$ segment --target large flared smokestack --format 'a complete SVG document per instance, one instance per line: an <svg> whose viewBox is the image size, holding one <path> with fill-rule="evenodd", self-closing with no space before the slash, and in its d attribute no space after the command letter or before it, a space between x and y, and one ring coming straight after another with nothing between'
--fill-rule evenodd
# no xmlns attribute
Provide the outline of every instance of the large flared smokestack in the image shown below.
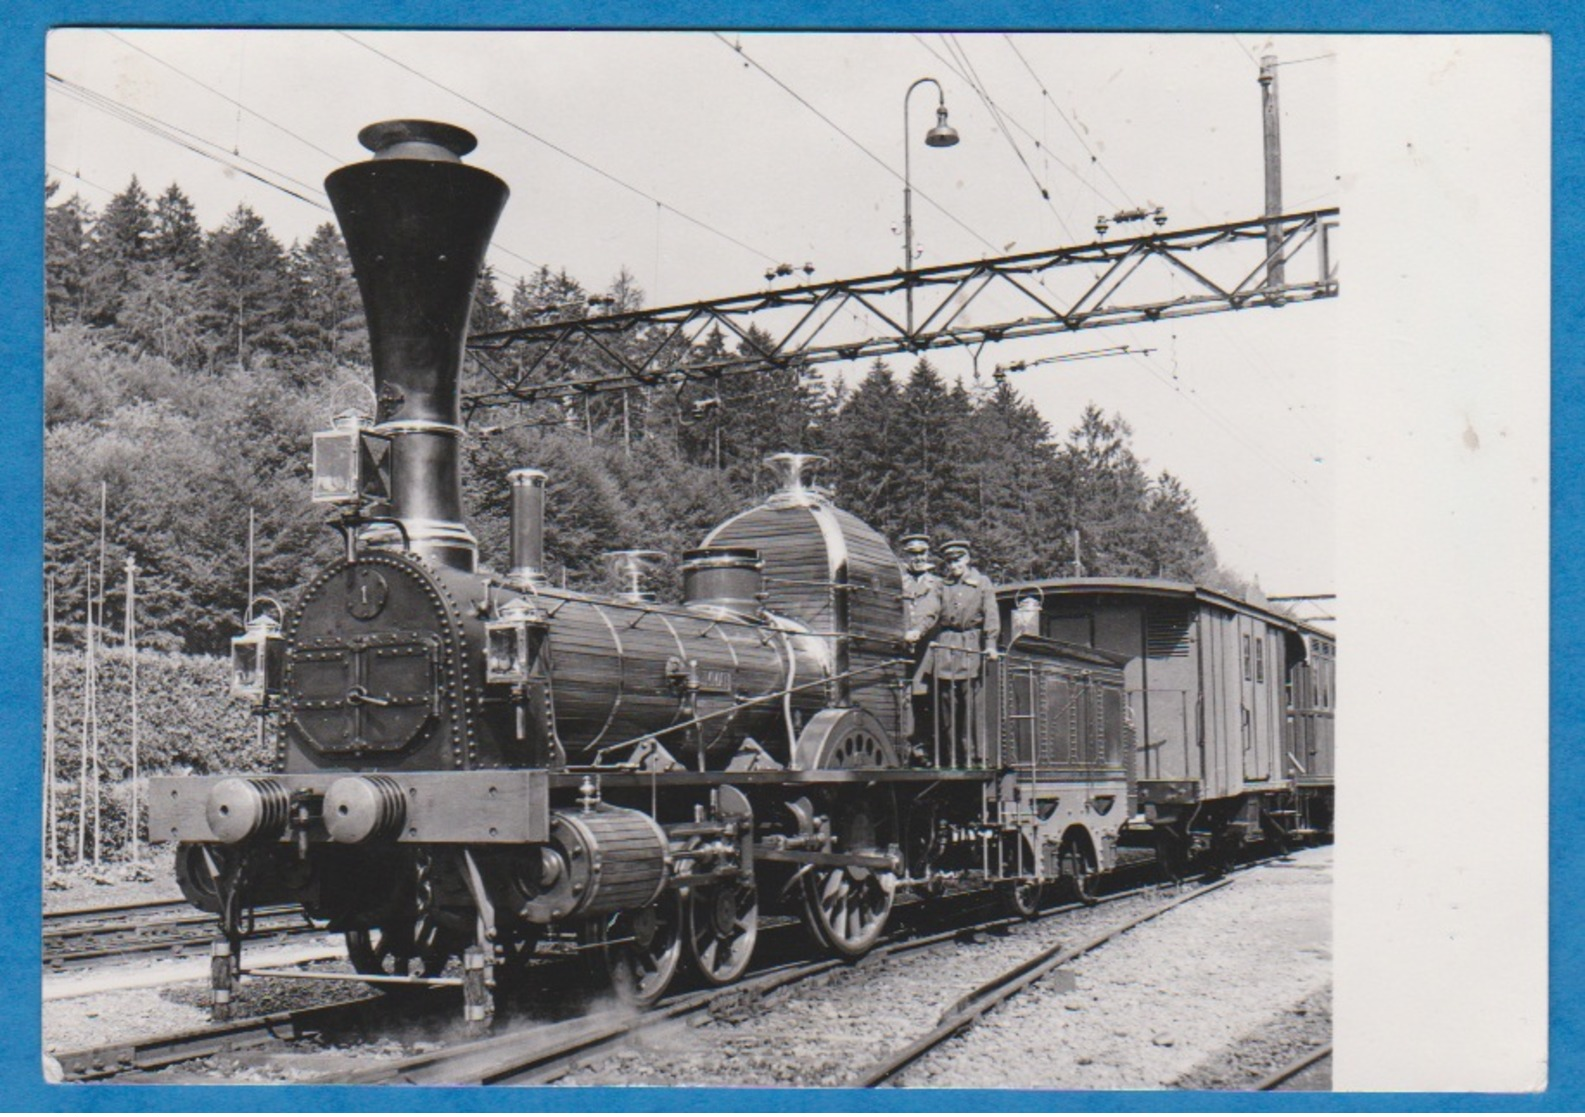
<svg viewBox="0 0 1585 1117"><path fill-rule="evenodd" d="M461 443L459 376L474 286L492 233L509 192L504 182L487 172L459 161L477 142L466 130L442 123L404 119L369 125L358 136L375 158L334 171L325 182L350 255L365 307L379 410L375 432L390 437L390 515L401 522L414 550L436 562L471 571L476 567L477 543L462 521L459 456ZM365 530L364 539L377 543L396 542L400 533L379 524Z"/></svg>

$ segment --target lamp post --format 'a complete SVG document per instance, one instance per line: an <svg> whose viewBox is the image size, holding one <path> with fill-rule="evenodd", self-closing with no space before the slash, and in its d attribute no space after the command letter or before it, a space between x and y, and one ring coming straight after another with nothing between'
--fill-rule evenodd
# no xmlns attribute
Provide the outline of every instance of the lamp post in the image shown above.
<svg viewBox="0 0 1585 1117"><path fill-rule="evenodd" d="M930 76L912 82L905 95L904 104L904 159L905 163L904 218L905 253L904 272L906 296L906 323L908 336L913 334L913 300L911 275L913 268L913 236L911 210L911 154L908 119L909 103L913 90L926 83L936 86L938 94L937 122L925 136L925 145L940 148L951 147L959 142L959 135L947 122L948 113L944 103L944 93L938 81Z"/></svg>

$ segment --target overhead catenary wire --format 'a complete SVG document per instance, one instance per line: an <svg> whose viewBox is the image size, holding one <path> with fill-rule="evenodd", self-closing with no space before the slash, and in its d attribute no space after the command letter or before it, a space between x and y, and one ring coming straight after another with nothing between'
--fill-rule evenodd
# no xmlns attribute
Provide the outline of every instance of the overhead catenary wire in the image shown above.
<svg viewBox="0 0 1585 1117"><path fill-rule="evenodd" d="M1064 122L1090 158L1091 162L1119 190L1129 206L1137 208L1137 202L1090 145L1077 125L1051 96L1045 83L1011 37L1004 33L1003 38L1039 88L1042 97Z"/></svg>
<svg viewBox="0 0 1585 1117"><path fill-rule="evenodd" d="M1145 370L1171 392L1198 410L1224 431L1231 438L1249 452L1266 467L1287 477L1297 488L1303 497L1322 511L1331 511L1311 489L1309 481L1298 476L1283 466L1248 438L1237 426L1192 393L1185 393L1138 350L1132 350L1126 355L1134 357Z"/></svg>
<svg viewBox="0 0 1585 1117"><path fill-rule="evenodd" d="M55 171L64 176L101 192L112 198L116 196L117 192L82 176L76 172L68 170L55 163L46 160L46 167Z"/></svg>
<svg viewBox="0 0 1585 1117"><path fill-rule="evenodd" d="M729 49L741 56L745 62L761 73L885 170L890 175L900 181L904 178L893 166L849 133L761 63L748 54L741 45L732 43L718 32L714 32L715 37ZM996 246L990 240L967 224L920 188L912 187L913 193L927 202L943 215L986 247L995 251Z"/></svg>
<svg viewBox="0 0 1585 1117"><path fill-rule="evenodd" d="M960 61L967 76L968 83L992 117L1003 137L1011 148L1015 157L1027 173L1064 234L1070 241L1078 239L1072 229L1053 204L1049 188L1042 181L1028 161L1013 134L1007 120L990 95L987 87L962 45L958 43L956 36L944 36L944 42Z"/></svg>
<svg viewBox="0 0 1585 1117"><path fill-rule="evenodd" d="M238 161L253 162L249 157L224 155L224 148L153 116L125 105L112 98L50 72L45 72L49 87L86 105L183 148L196 155L217 163L273 189L323 210L329 211L328 204L244 166ZM285 181L310 190L314 189L281 172L269 171ZM202 145L217 149L213 151Z"/></svg>
<svg viewBox="0 0 1585 1117"><path fill-rule="evenodd" d="M111 30L105 29L104 33L112 39L214 95L235 106L240 112L244 112L292 138L334 162L339 162L340 157L246 104L239 99L217 89L177 66Z"/></svg>
<svg viewBox="0 0 1585 1117"><path fill-rule="evenodd" d="M417 69L347 32L341 31L344 38L418 78L446 92L499 122L610 182L670 212L685 221L771 263L777 262L777 258L710 224L706 221L676 207L499 113L472 97Z"/></svg>
<svg viewBox="0 0 1585 1117"><path fill-rule="evenodd" d="M332 212L327 196L319 189L258 160L227 149L223 145L66 78L47 71L48 88L118 120L327 213ZM491 249L537 270L544 266L502 245L494 244ZM498 267L496 272L516 282L519 276ZM115 192L96 186L115 197ZM63 171L82 181L77 174ZM259 169L252 171L244 162Z"/></svg>
<svg viewBox="0 0 1585 1117"><path fill-rule="evenodd" d="M1039 147L1044 154L1074 178L1081 186L1090 191L1105 204L1114 209L1122 208L1115 198L1107 194L1072 165L1056 153L1029 128L1016 118L1002 110L1008 121ZM956 62L945 56L916 32L912 37L929 53L952 73L967 84L969 79Z"/></svg>

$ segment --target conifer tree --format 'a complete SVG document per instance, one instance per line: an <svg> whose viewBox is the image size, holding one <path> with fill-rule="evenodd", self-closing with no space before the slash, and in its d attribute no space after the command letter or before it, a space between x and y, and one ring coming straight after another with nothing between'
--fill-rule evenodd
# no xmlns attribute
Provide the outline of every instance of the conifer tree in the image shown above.
<svg viewBox="0 0 1585 1117"><path fill-rule="evenodd" d="M172 183L155 203L152 216L152 228L148 243L150 260L168 262L184 280L196 278L201 267L203 250L203 234L190 201L177 184Z"/></svg>
<svg viewBox="0 0 1585 1117"><path fill-rule="evenodd" d="M102 327L115 325L129 281L135 270L147 260L154 231L154 221L148 197L134 175L127 188L111 199L92 227L84 255L84 317L91 325Z"/></svg>
<svg viewBox="0 0 1585 1117"><path fill-rule="evenodd" d="M1149 572L1149 561L1146 555L1148 480L1130 445L1132 430L1120 414L1107 418L1097 406L1088 404L1077 425L1070 432L1064 450L1060 475L1067 490L1070 526L1077 538L1077 552L1070 541L1066 557L1087 575L1143 576Z"/></svg>
<svg viewBox="0 0 1585 1117"><path fill-rule="evenodd" d="M251 368L257 355L289 349L289 283L284 252L263 221L249 206L240 205L220 228L209 236L204 248L203 273L206 339L213 365L223 362L237 368Z"/></svg>
<svg viewBox="0 0 1585 1117"><path fill-rule="evenodd" d="M1204 582L1213 577L1216 569L1215 551L1197 514L1195 501L1182 482L1165 469L1152 483L1146 513L1148 528L1146 554L1150 576L1190 582Z"/></svg>
<svg viewBox="0 0 1585 1117"><path fill-rule="evenodd" d="M901 391L890 367L877 358L830 422L829 455L833 460L832 478L838 503L892 537L924 526L907 520L908 510L902 507L906 485L900 463L904 438Z"/></svg>
<svg viewBox="0 0 1585 1117"><path fill-rule="evenodd" d="M965 528L975 544L978 564L990 575L1003 580L1026 579L1053 574L1060 562L1058 546L1062 537L1062 505L1056 481L1056 452L1048 426L1033 406L1005 381L986 391L967 426L968 436L964 445L966 468L973 485L973 515Z"/></svg>
<svg viewBox="0 0 1585 1117"><path fill-rule="evenodd" d="M86 266L83 252L87 244L87 229L93 220L91 209L75 194L58 204L47 207L45 217L45 286L47 323L51 329L59 329L82 318ZM46 202L58 191L59 182L47 181L45 194Z"/></svg>
<svg viewBox="0 0 1585 1117"><path fill-rule="evenodd" d="M368 341L363 308L345 245L335 226L327 222L318 227L306 245L295 245L289 255L291 282L291 303L290 326L298 353L330 365L368 360Z"/></svg>
<svg viewBox="0 0 1585 1117"><path fill-rule="evenodd" d="M971 465L966 445L966 424L973 406L961 384L949 388L932 364L923 357L914 367L902 392L897 459L900 483L894 487L894 503L901 520L927 533L962 532L968 525L971 498L969 472Z"/></svg>

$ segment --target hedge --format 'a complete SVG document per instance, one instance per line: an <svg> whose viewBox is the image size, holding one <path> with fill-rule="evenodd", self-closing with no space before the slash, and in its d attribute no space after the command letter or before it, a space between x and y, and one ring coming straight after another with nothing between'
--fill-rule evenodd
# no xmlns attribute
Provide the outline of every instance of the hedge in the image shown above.
<svg viewBox="0 0 1585 1117"><path fill-rule="evenodd" d="M272 749L259 743L257 722L250 705L227 695L229 663L221 658L142 650L136 656L139 777L162 774L200 774L264 770L272 762ZM101 849L108 858L124 857L131 797L132 675L126 651L111 646L96 657L101 803ZM59 857L69 861L76 855L78 786L84 745L84 692L87 657L78 650L57 651L47 662L44 686L52 687L55 747L56 816ZM91 853L93 838L90 825L86 853ZM41 771L44 755L41 731Z"/></svg>

